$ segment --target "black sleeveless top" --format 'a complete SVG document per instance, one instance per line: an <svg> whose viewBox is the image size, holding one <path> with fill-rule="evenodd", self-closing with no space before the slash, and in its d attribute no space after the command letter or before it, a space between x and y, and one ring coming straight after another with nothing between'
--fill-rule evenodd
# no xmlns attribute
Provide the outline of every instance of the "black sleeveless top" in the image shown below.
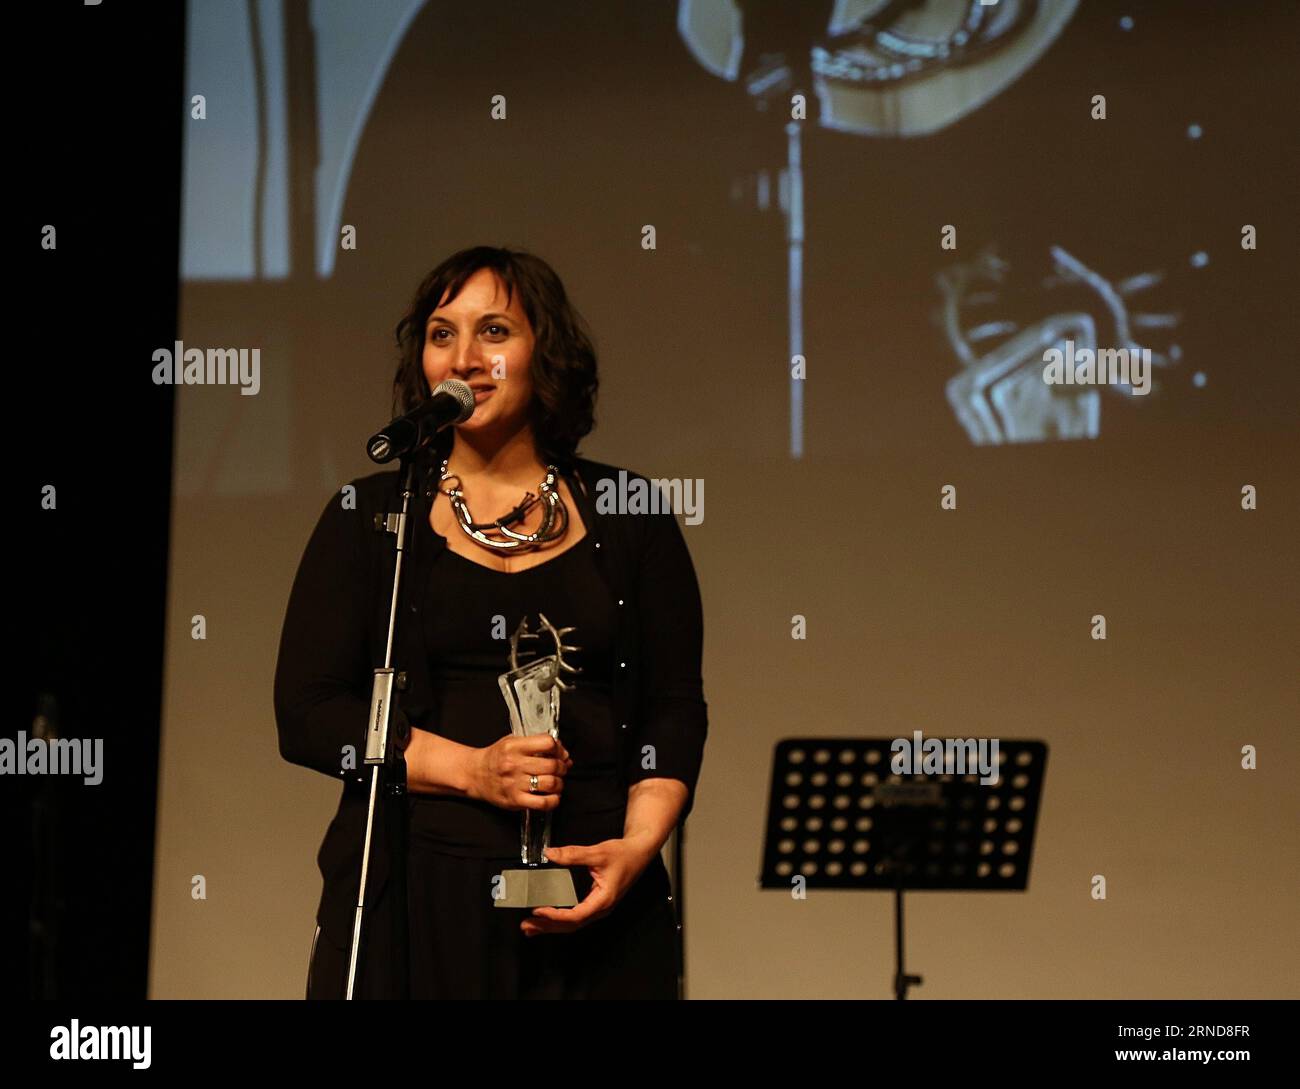
<svg viewBox="0 0 1300 1089"><path fill-rule="evenodd" d="M574 763L566 775L560 804L552 815L551 845L588 844L622 836L627 791L619 785L619 740L612 688L617 606L595 565L593 537L587 533L577 544L541 563L511 574L494 570L445 548L438 555L429 585L437 588L438 598L424 603L424 622L436 708L427 728L451 740L480 749L511 733L509 714L497 678L509 670L510 638L526 614L530 632L539 629L539 611L557 628L574 626L563 641L580 650L565 653L565 661L582 668L582 673L565 675L574 688L560 695L559 736ZM421 846L460 856L519 859L521 811L507 810L473 799L443 795L410 794L411 838ZM551 638L544 636L524 643L541 655L554 653Z"/></svg>

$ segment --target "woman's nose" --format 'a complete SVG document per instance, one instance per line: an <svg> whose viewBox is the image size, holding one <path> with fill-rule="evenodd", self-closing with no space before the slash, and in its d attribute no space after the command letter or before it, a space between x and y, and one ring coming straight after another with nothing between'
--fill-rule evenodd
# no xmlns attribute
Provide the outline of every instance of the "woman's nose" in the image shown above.
<svg viewBox="0 0 1300 1089"><path fill-rule="evenodd" d="M456 378L464 378L481 370L483 366L479 351L476 347L472 346L462 350L454 360L449 372Z"/></svg>

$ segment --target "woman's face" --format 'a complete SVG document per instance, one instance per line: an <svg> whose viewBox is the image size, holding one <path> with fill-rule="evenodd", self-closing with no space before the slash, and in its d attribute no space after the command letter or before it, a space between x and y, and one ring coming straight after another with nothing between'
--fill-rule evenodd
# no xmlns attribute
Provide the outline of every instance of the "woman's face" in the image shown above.
<svg viewBox="0 0 1300 1089"><path fill-rule="evenodd" d="M527 410L532 398L531 361L536 339L516 293L507 306L505 287L489 268L473 272L453 302L443 302L432 312L426 324L422 366L431 390L448 377L465 381L475 392L476 408L470 419L457 426L460 431L499 431L505 438L527 424Z"/></svg>

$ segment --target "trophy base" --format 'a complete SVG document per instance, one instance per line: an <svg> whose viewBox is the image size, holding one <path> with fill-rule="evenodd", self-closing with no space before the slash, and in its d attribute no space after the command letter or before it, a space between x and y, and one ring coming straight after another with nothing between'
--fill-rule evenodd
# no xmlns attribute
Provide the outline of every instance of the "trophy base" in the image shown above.
<svg viewBox="0 0 1300 1089"><path fill-rule="evenodd" d="M513 869L502 871L503 881L501 887L504 895L494 900L494 908L575 907L578 901L571 872L565 868L548 865L534 868Z"/></svg>

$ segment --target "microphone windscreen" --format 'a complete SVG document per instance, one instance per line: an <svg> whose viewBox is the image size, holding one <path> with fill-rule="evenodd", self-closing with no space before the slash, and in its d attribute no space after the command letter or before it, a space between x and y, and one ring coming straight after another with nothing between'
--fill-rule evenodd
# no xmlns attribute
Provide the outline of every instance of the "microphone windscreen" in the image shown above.
<svg viewBox="0 0 1300 1089"><path fill-rule="evenodd" d="M475 398L473 392L467 383L456 379L445 379L433 391L434 396L440 393L446 393L454 397L461 404L461 413L455 422L460 423L468 420L475 410Z"/></svg>

